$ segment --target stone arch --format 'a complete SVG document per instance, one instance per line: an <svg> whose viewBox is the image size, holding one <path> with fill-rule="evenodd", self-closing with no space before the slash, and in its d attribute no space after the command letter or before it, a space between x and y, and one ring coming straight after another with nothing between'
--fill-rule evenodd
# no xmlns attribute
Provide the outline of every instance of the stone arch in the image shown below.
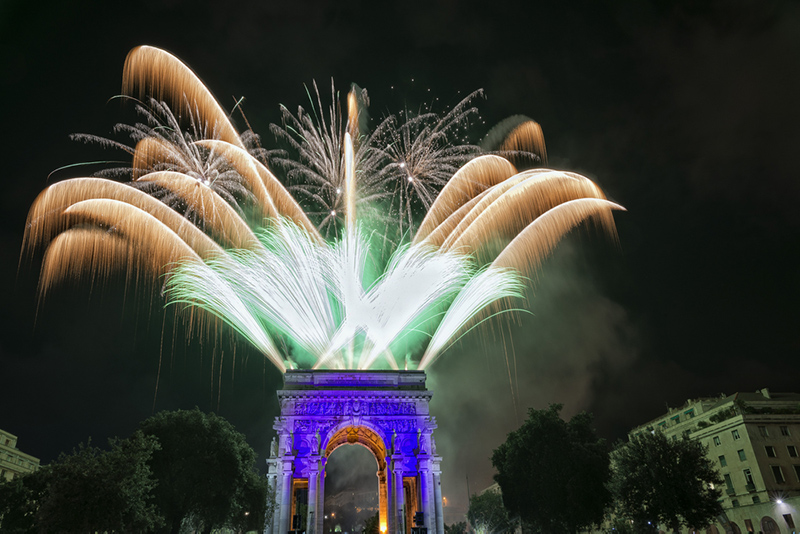
<svg viewBox="0 0 800 534"><path fill-rule="evenodd" d="M706 530L706 534L719 534L719 531L715 525L710 525Z"/></svg>
<svg viewBox="0 0 800 534"><path fill-rule="evenodd" d="M327 459L336 448L348 443L366 447L376 459L380 507L381 531L387 534L406 534L411 531L417 512L422 512L420 520L429 534L444 534L444 520L441 487L441 457L437 454L433 431L437 428L435 418L430 415L429 404L432 395L425 387L425 373L421 371L378 371L290 370L284 374L284 389L277 391L281 412L273 427L278 433L267 461L269 482L275 493L276 514L264 534L284 534L289 530L301 504L307 505L306 522L307 534L321 534L324 511L325 476Z"/></svg>
<svg viewBox="0 0 800 534"><path fill-rule="evenodd" d="M358 444L368 449L372 453L376 460L379 471L383 471L386 467L387 448L383 437L378 430L363 422L357 425L348 422L342 424L328 432L328 435L322 440L323 456L328 459L335 449L345 444Z"/></svg>

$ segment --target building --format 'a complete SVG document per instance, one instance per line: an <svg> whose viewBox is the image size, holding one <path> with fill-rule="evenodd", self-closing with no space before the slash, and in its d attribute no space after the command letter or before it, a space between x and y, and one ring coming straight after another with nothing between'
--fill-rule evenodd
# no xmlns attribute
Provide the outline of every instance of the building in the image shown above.
<svg viewBox="0 0 800 534"><path fill-rule="evenodd" d="M767 388L756 392L690 400L679 408L672 408L665 414L632 430L630 435L661 430L668 436L679 436L685 434L707 446L708 456L717 467L724 481L721 501L724 512L716 524L704 531L709 534L758 532L769 533L796 533L800 523L800 393L771 393Z"/></svg>
<svg viewBox="0 0 800 534"><path fill-rule="evenodd" d="M17 449L17 436L0 429L0 481L13 479L16 476L35 471L39 469L40 460Z"/></svg>
<svg viewBox="0 0 800 534"><path fill-rule="evenodd" d="M371 452L378 468L376 479L380 531L390 534L409 533L420 511L424 526L430 534L444 534L444 502L441 486L441 456L437 454L434 433L437 426L435 417L430 415L429 404L432 394L425 386L425 371L287 370L284 375L284 387L277 392L281 411L273 426L278 434L270 448L267 477L275 496L276 511L264 534L280 534L288 531L300 515L306 516L307 534L320 534L324 529L325 489L328 457L341 446L359 444Z"/></svg>

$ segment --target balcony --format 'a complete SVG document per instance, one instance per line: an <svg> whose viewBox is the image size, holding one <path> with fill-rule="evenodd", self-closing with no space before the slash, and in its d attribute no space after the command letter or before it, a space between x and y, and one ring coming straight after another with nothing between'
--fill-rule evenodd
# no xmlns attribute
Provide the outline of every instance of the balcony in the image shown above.
<svg viewBox="0 0 800 534"><path fill-rule="evenodd" d="M726 493L729 495L734 495L736 494L736 490L732 487L728 487L727 489L726 487Z"/></svg>

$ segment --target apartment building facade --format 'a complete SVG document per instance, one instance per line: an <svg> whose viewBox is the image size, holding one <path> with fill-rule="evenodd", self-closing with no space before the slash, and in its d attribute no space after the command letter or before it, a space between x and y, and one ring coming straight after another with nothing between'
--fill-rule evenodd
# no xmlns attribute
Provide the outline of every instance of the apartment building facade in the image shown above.
<svg viewBox="0 0 800 534"><path fill-rule="evenodd" d="M10 480L17 476L37 470L40 464L40 460L17 449L17 445L18 437L4 430L0 430L0 481L6 480Z"/></svg>
<svg viewBox="0 0 800 534"><path fill-rule="evenodd" d="M707 454L719 471L723 479L721 503L724 511L708 529L687 531L712 534L731 533L736 534L748 532L770 534L799 532L800 520L800 393L770 393L767 388L754 393L741 393L689 400L681 407L669 409L667 413L632 430L631 435L646 432L662 431L668 436L680 436L686 433L707 447Z"/></svg>

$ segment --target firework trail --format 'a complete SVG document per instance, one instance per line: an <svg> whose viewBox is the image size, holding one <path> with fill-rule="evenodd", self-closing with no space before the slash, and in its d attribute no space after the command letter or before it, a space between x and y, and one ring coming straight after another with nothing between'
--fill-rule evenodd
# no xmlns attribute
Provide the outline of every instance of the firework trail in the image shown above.
<svg viewBox="0 0 800 534"><path fill-rule="evenodd" d="M325 112L316 84L310 112L283 110L283 125L271 129L288 150L264 150L253 132L239 134L212 94L188 67L164 50L143 46L130 51L124 66L123 93L138 100L137 111L144 122L116 127L131 138L133 147L85 134L75 138L124 149L133 155L132 167L108 169L101 177L68 179L44 189L29 211L22 250L27 256L44 249L40 279L41 295L65 278L103 277L120 270L135 282L162 284L168 303L183 305L195 322L214 317L227 323L282 371L292 368L427 368L459 337L488 317L507 310L524 294L526 279L567 232L587 219L593 220L615 238L612 211L624 208L606 199L600 188L582 175L540 168L519 172L513 163L547 160L541 130L535 122L514 117L492 130L481 148L456 141L476 110L470 103L480 92L473 93L441 117L431 112L384 118L372 132L365 132L367 93L354 86L348 97L347 114L342 113L332 85L332 106ZM376 240L395 244L386 261L374 251ZM269 169L284 170L288 188ZM384 230L376 233L374 213Z"/></svg>

